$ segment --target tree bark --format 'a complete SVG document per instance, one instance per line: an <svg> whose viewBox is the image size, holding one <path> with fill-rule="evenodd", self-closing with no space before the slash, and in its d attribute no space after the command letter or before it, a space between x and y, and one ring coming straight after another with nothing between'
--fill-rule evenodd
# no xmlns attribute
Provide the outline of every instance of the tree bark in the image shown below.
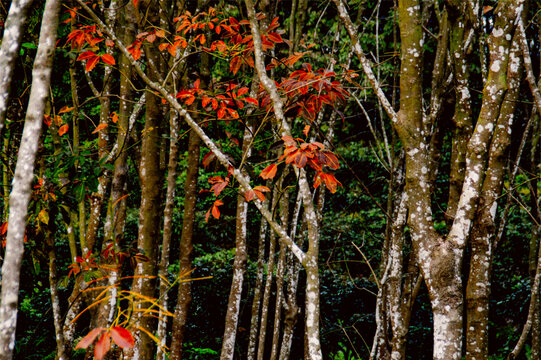
<svg viewBox="0 0 541 360"><path fill-rule="evenodd" d="M2 42L0 50L0 132L3 131L7 108L7 102L10 90L12 75L15 65L15 61L18 55L23 34L28 10L34 0L12 0L2 37Z"/></svg>
<svg viewBox="0 0 541 360"><path fill-rule="evenodd" d="M15 331L16 327L20 269L24 250L23 244L25 233L27 214L31 191L31 185L33 180L34 166L41 129L46 100L48 95L56 38L60 0L47 0L45 6L37 52L32 73L32 84L23 133L19 150L12 191L10 195L10 210L6 242L6 253L2 269L2 282L0 312L0 359L5 360L12 359L15 342Z"/></svg>

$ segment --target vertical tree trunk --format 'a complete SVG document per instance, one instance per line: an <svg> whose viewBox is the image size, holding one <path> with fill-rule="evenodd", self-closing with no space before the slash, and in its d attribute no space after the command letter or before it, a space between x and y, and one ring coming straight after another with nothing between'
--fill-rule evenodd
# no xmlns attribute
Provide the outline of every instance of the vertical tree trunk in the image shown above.
<svg viewBox="0 0 541 360"><path fill-rule="evenodd" d="M2 282L0 312L0 360L11 360L15 344L15 331L16 327L20 269L24 249L23 242L25 233L27 213L31 192L31 185L33 178L34 166L41 130L42 122L50 81L56 37L60 0L48 0L46 3L41 28L38 48L32 74L32 84L23 133L19 150L12 191L10 197L10 210L6 242L6 253L2 269Z"/></svg>
<svg viewBox="0 0 541 360"><path fill-rule="evenodd" d="M139 172L141 187L141 205L139 215L139 228L137 246L148 257L149 261L137 263L132 289L133 292L150 297L154 297L156 288L155 280L146 278L143 276L151 276L156 274L158 252L159 248L160 218L160 192L162 181L159 169L160 159L160 122L161 118L160 99L155 95L147 94L144 135L142 145ZM152 359L154 355L154 341L142 331L137 331L135 347L130 353L130 358L138 360ZM149 305L145 302L135 305L139 312L135 313L132 319L134 328L140 327L153 334L155 330L155 321L151 316L143 316L144 309ZM156 79L157 75L149 67L150 77Z"/></svg>
<svg viewBox="0 0 541 360"><path fill-rule="evenodd" d="M2 38L2 42L0 50L0 132L3 130L7 108L7 102L9 94L13 70L15 66L15 61L18 55L23 33L23 29L26 21L27 10L34 0L13 0L11 3Z"/></svg>
<svg viewBox="0 0 541 360"><path fill-rule="evenodd" d="M185 198L184 205L184 213L180 243L180 253L179 276L185 276L192 270L192 262L191 257L193 246L193 236L195 212L197 197L197 183L199 167L200 143L200 138L192 131L189 136L187 170L186 179L184 187ZM174 313L172 333L172 339L170 355L170 360L177 360L181 359L184 334L186 326L189 307L191 300L191 283L188 281L179 283L177 303Z"/></svg>
<svg viewBox="0 0 541 360"><path fill-rule="evenodd" d="M521 49L516 36L512 46L507 74L508 88L500 112L490 150L488 164L481 194L479 207L474 222L470 239L471 245L471 254L470 269L466 291L466 309L467 313L466 334L466 359L488 359L489 299L491 288L490 274L494 247L496 211L503 184L505 173L506 151L511 139L511 132L516 104L519 94L522 71Z"/></svg>
<svg viewBox="0 0 541 360"><path fill-rule="evenodd" d="M222 346L222 350L220 360L233 360L236 339L237 327L239 318L240 304L242 293L247 255L246 240L247 242L247 223L248 205L241 188L237 199L236 230L236 248L235 257L233 265L233 276L225 321L225 327ZM251 146L253 129L251 126L247 126L244 133L242 147L243 158L247 158L251 156Z"/></svg>

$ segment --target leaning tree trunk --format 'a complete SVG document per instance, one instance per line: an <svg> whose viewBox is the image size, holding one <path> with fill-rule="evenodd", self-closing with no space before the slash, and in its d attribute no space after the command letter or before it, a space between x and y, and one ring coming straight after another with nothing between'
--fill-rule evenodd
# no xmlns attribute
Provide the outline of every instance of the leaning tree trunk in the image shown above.
<svg viewBox="0 0 541 360"><path fill-rule="evenodd" d="M32 84L23 133L19 149L12 190L10 197L10 209L6 242L6 249L4 262L2 268L2 282L0 312L0 359L11 360L15 344L15 332L17 320L17 311L20 269L24 250L23 242L25 234L27 213L31 192L31 185L33 178L34 166L41 129L44 110L49 88L56 38L60 0L48 0L45 5L45 10L43 15L38 48L32 74Z"/></svg>

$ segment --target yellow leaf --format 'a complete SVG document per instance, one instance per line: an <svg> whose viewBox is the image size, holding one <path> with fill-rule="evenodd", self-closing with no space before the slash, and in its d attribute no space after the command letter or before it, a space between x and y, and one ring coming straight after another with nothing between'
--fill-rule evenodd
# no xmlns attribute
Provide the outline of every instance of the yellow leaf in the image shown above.
<svg viewBox="0 0 541 360"><path fill-rule="evenodd" d="M44 209L40 211L38 215L38 219L42 222L46 224L48 224L49 220L49 216L48 212Z"/></svg>

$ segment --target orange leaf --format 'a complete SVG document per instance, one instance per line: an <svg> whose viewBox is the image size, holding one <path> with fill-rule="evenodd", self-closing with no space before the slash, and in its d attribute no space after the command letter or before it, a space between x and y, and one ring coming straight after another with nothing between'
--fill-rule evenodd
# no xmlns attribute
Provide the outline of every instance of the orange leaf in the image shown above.
<svg viewBox="0 0 541 360"><path fill-rule="evenodd" d="M204 45L206 41L205 35L203 34L201 34L200 41L201 45Z"/></svg>
<svg viewBox="0 0 541 360"><path fill-rule="evenodd" d="M254 195L254 191L250 190L248 192L247 190L244 194L246 201L249 202L253 199L255 194Z"/></svg>
<svg viewBox="0 0 541 360"><path fill-rule="evenodd" d="M109 47L114 47L115 44L114 41L107 39L105 41L106 46Z"/></svg>
<svg viewBox="0 0 541 360"><path fill-rule="evenodd" d="M284 41L283 40L281 36L277 33L276 32L272 32L268 34L268 38L274 42L276 43L280 43Z"/></svg>
<svg viewBox="0 0 541 360"><path fill-rule="evenodd" d="M129 331L123 327L113 327L111 330L111 336L113 340L117 345L123 349L128 348L132 348L134 345L134 339L130 331Z"/></svg>
<svg viewBox="0 0 541 360"><path fill-rule="evenodd" d="M69 126L66 124L65 124L59 128L58 132L59 136L63 136L69 129Z"/></svg>
<svg viewBox="0 0 541 360"><path fill-rule="evenodd" d="M60 114L72 111L74 108L75 107L71 107L66 106L62 107L59 111L59 115Z"/></svg>
<svg viewBox="0 0 541 360"><path fill-rule="evenodd" d="M216 202L215 203L212 207L211 213L212 211L212 216L217 219L219 219L220 216L220 212L218 206L222 205L223 203L222 204L216 204ZM218 203L218 201L221 203L221 201L220 200L217 200Z"/></svg>
<svg viewBox="0 0 541 360"><path fill-rule="evenodd" d="M95 346L94 352L95 358L97 360L102 360L107 352L109 351L111 343L110 342L110 335L109 333L105 333L100 337Z"/></svg>
<svg viewBox="0 0 541 360"><path fill-rule="evenodd" d="M160 47L158 47L160 51L162 51L168 48L169 46L169 44L167 43L163 43L158 46Z"/></svg>
<svg viewBox="0 0 541 360"><path fill-rule="evenodd" d="M272 179L276 175L277 169L277 164L271 164L264 169L259 176L263 178L264 179Z"/></svg>
<svg viewBox="0 0 541 360"><path fill-rule="evenodd" d="M270 189L268 187L264 186L258 186L254 187L254 190L262 192L270 192Z"/></svg>
<svg viewBox="0 0 541 360"><path fill-rule="evenodd" d="M101 56L101 60L105 63L111 65L115 65L116 63L114 57L109 54L104 54L102 55Z"/></svg>
<svg viewBox="0 0 541 360"><path fill-rule="evenodd" d="M113 112L111 118L112 116L112 119L113 123L117 123L119 119L117 113L115 112Z"/></svg>
<svg viewBox="0 0 541 360"><path fill-rule="evenodd" d="M311 125L306 125L304 128L303 133L306 137L307 136L309 132L311 127L309 126Z"/></svg>
<svg viewBox="0 0 541 360"><path fill-rule="evenodd" d="M264 202L265 200L265 195L259 191L254 191L256 196L257 196L260 201Z"/></svg>
<svg viewBox="0 0 541 360"><path fill-rule="evenodd" d="M88 72L92 71L97 64L100 58L101 57L96 56L88 60L87 61L85 69L86 72Z"/></svg>
<svg viewBox="0 0 541 360"><path fill-rule="evenodd" d="M76 345L75 350L80 349L86 349L89 345L93 343L95 339L104 329L105 328L99 327L98 328L91 330L84 338L80 340L78 344Z"/></svg>
<svg viewBox="0 0 541 360"><path fill-rule="evenodd" d="M0 235L4 235L7 232L8 222L4 222L0 228Z"/></svg>
<svg viewBox="0 0 541 360"><path fill-rule="evenodd" d="M78 56L77 61L90 59L91 58L96 57L96 54L94 52L90 51L87 51L82 53Z"/></svg>
<svg viewBox="0 0 541 360"><path fill-rule="evenodd" d="M109 125L106 123L100 123L95 129L92 133L93 134L98 132L103 129L107 127Z"/></svg>

